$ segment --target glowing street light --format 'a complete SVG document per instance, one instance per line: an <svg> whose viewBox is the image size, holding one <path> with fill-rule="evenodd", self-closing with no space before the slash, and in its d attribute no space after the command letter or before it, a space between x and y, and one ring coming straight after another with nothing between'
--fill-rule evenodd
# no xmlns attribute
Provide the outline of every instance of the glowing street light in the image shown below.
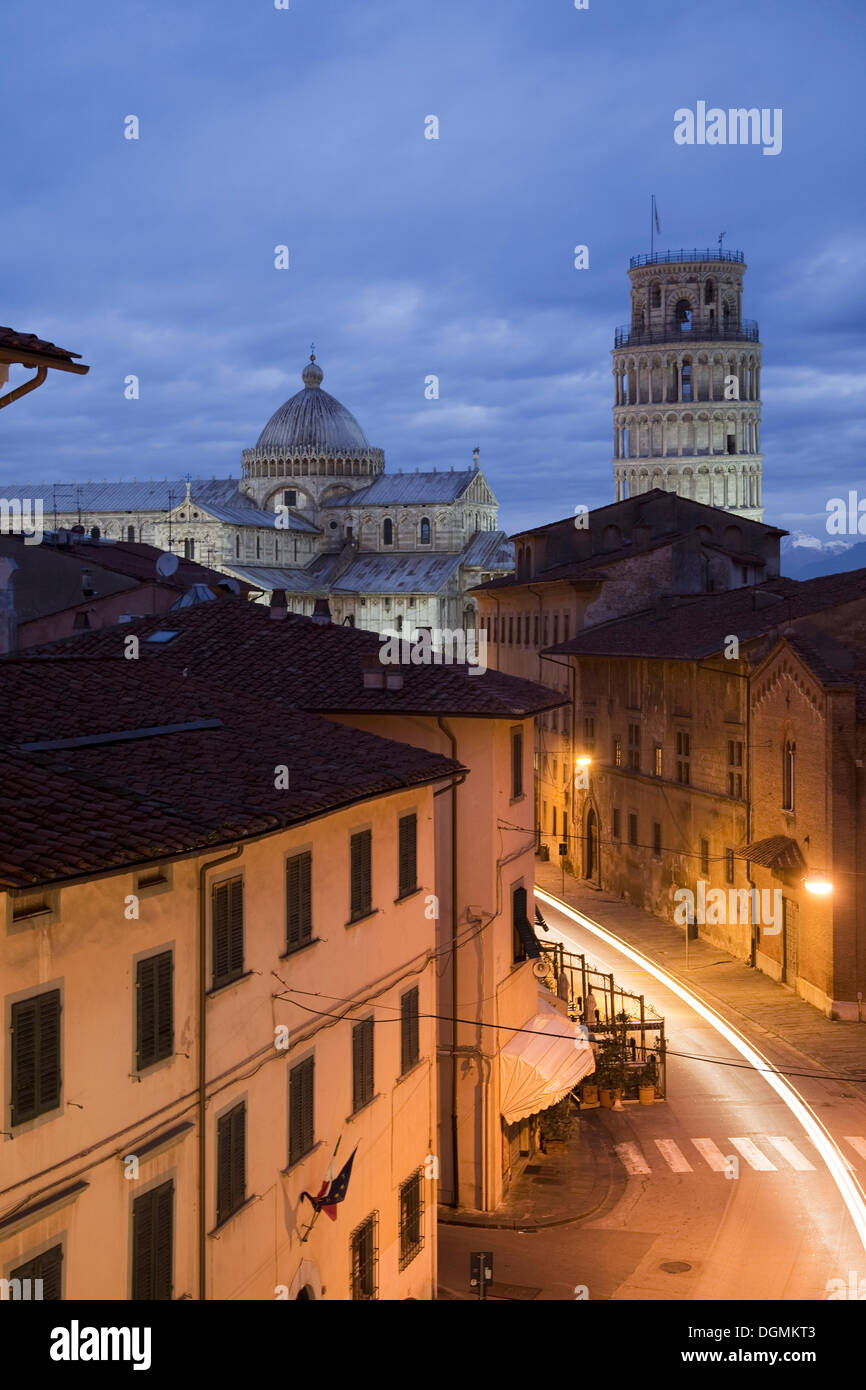
<svg viewBox="0 0 866 1390"><path fill-rule="evenodd" d="M833 893L833 883L822 874L815 872L809 872L803 880L806 890L815 895L824 896Z"/></svg>
<svg viewBox="0 0 866 1390"><path fill-rule="evenodd" d="M592 762L592 758L586 754L575 758L575 766L585 768L590 766Z"/></svg>

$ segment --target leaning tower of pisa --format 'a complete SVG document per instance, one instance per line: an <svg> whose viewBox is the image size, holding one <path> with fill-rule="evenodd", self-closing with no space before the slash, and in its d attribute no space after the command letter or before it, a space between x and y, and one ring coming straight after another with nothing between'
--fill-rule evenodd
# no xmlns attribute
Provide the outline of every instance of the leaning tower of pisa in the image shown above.
<svg viewBox="0 0 866 1390"><path fill-rule="evenodd" d="M616 330L613 353L614 403L614 472L616 501L659 487L758 521L762 520L760 429L760 384L761 350L756 322L742 318L743 253L735 251L693 249L631 257L631 322Z"/></svg>

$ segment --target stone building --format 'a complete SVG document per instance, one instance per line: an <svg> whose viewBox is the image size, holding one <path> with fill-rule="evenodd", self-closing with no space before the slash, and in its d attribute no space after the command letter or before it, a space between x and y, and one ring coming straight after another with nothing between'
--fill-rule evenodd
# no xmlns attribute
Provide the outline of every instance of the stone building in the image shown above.
<svg viewBox="0 0 866 1390"><path fill-rule="evenodd" d="M146 542L229 574L267 595L281 588L293 612L312 614L317 599L327 598L336 621L374 630L389 627L412 633L417 627L474 628L476 607L468 591L481 580L511 571L513 560L507 537L497 529L498 502L478 464L478 449L470 468L387 473L383 450L371 446L355 416L322 388L323 369L312 357L302 372L303 387L273 414L253 447L243 451L240 478L167 480L162 482L62 483L6 487L7 498L42 506L46 528L98 527L104 539Z"/></svg>
<svg viewBox="0 0 866 1390"><path fill-rule="evenodd" d="M779 577L725 594L683 595L589 627L549 648L545 656L566 663L574 690L574 755L592 758L584 778L573 779L568 861L576 875L682 926L691 910L698 934L783 981L832 1017L858 1018L858 992L866 992L866 926L860 882L866 863L866 826L862 767L866 734L866 570L801 582ZM805 886L821 875L833 884L833 893L818 897ZM754 887L762 895L756 904L748 897Z"/></svg>
<svg viewBox="0 0 866 1390"><path fill-rule="evenodd" d="M661 488L759 522L762 518L760 419L761 348L757 322L742 318L742 286L745 264L741 251L684 250L631 257L631 323L616 330L613 357L614 395L614 479L616 500Z"/></svg>
<svg viewBox="0 0 866 1390"><path fill-rule="evenodd" d="M576 733L584 735L583 719L593 720L574 705L573 671L552 649L581 631L657 604L665 608L679 596L715 592L726 593L778 577L781 530L658 490L514 535L516 573L480 586L475 592L488 641L487 662L506 672L539 681L560 691L571 707L547 712L539 718L536 730L536 825L541 853L557 858L560 844L570 845L564 856L570 863L573 855L572 788Z"/></svg>

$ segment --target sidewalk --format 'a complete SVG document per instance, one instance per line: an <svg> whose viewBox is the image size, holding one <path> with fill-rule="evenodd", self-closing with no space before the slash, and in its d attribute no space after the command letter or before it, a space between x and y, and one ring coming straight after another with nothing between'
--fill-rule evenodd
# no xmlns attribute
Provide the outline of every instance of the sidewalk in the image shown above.
<svg viewBox="0 0 866 1390"><path fill-rule="evenodd" d="M564 1225L581 1220L598 1210L608 1197L613 1179L608 1138L596 1121L597 1109L581 1111L568 1140L562 1143L549 1143L547 1154L536 1153L510 1187L502 1204L491 1214L440 1206L438 1218L442 1225L482 1227L505 1230L535 1230Z"/></svg>
<svg viewBox="0 0 866 1390"><path fill-rule="evenodd" d="M564 896L560 869L540 862L536 867L536 885L589 917L664 968L749 1034L760 1047L762 1038L775 1039L809 1064L809 1070L825 1070L834 1077L861 1076L866 1083L866 1023L844 1022L825 1017L789 989L707 942L697 939L689 943L689 969L686 965L684 930L603 891L592 889L566 874ZM840 1082L840 1093L866 1100L866 1085Z"/></svg>

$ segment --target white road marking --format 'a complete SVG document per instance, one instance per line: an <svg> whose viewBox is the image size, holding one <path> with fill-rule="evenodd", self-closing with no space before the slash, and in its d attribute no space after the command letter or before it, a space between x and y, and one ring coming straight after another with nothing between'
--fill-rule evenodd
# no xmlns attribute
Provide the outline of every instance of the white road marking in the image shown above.
<svg viewBox="0 0 866 1390"><path fill-rule="evenodd" d="M632 1143L621 1143L614 1147L627 1172L631 1175L645 1175L651 1172L638 1146Z"/></svg>
<svg viewBox="0 0 866 1390"><path fill-rule="evenodd" d="M673 1172L692 1172L693 1170L676 1143L672 1140L655 1139L655 1144Z"/></svg>
<svg viewBox="0 0 866 1390"><path fill-rule="evenodd" d="M777 1171L775 1165L771 1163L752 1140L748 1138L739 1138L731 1137L730 1141L746 1160L753 1169L760 1171Z"/></svg>
<svg viewBox="0 0 866 1390"><path fill-rule="evenodd" d="M728 1159L711 1139L691 1139L692 1143L713 1171L720 1172L728 1171Z"/></svg>
<svg viewBox="0 0 866 1390"><path fill-rule="evenodd" d="M797 1148L787 1137L766 1135L766 1139L791 1165L796 1171L815 1171L815 1167Z"/></svg>

